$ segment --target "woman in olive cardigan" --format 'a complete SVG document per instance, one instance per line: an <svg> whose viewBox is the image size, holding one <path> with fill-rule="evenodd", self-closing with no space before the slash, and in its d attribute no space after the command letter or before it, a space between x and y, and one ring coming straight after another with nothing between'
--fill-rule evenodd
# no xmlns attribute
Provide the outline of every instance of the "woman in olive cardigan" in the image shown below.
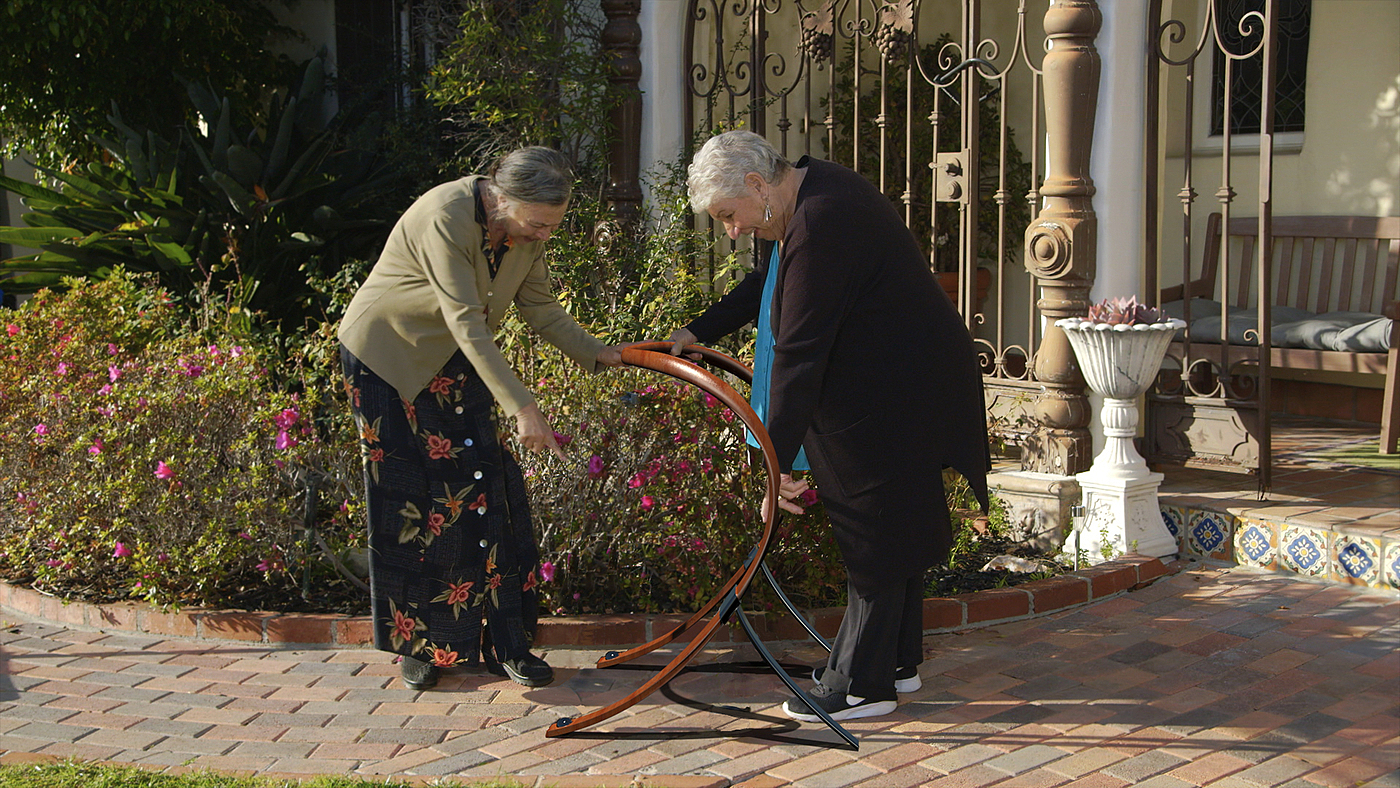
<svg viewBox="0 0 1400 788"><path fill-rule="evenodd" d="M848 573L849 603L830 658L811 697L837 720L876 716L895 710L897 693L919 689L924 570L947 559L952 529L940 478L945 466L961 472L985 507L988 454L983 390L972 341L952 303L935 280L916 241L889 200L859 175L840 165L806 157L791 165L764 139L744 130L712 137L693 158L688 179L692 207L724 224L731 238L752 233L759 243L759 266L722 299L671 338L678 354L685 343L714 340L751 322L760 314L764 284L772 284L769 325L760 327L759 342L771 331L772 357L765 424L784 473L780 487L783 509L801 512L794 500L806 486L789 475L798 450L804 446ZM801 699L786 703L787 714L803 721L818 719Z"/></svg>
<svg viewBox="0 0 1400 788"><path fill-rule="evenodd" d="M531 687L552 682L552 668L530 651L537 620L536 586L541 581L538 552L521 470L498 439L494 405L514 419L519 442L529 450L550 450L563 457L550 425L492 339L512 303L528 326L588 370L621 364L620 352L591 336L567 314L550 292L543 245L567 211L572 178L567 159L547 148L524 148L502 157L489 176L470 176L434 187L401 216L368 278L355 295L339 328L343 369L361 438L367 491L371 589L375 647L402 655L402 679L412 690L434 687L441 667L475 663L480 653L489 667Z"/></svg>

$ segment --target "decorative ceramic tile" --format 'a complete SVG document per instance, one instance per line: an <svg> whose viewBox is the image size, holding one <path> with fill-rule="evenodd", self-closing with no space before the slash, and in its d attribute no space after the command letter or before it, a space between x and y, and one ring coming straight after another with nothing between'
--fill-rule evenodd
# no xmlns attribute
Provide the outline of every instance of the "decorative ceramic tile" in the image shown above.
<svg viewBox="0 0 1400 788"><path fill-rule="evenodd" d="M1279 557L1283 566L1297 574L1324 578L1329 576L1330 559L1327 532L1296 526L1285 526L1281 533L1280 540Z"/></svg>
<svg viewBox="0 0 1400 788"><path fill-rule="evenodd" d="M1178 545L1181 544L1184 530L1183 525L1185 517L1184 511L1176 507L1166 506L1161 506L1160 508L1163 521L1171 535L1178 541Z"/></svg>
<svg viewBox="0 0 1400 788"><path fill-rule="evenodd" d="M1234 518L1228 515L1209 511L1194 511L1189 514L1186 531L1186 545L1187 551L1201 556L1226 561L1232 560L1232 539L1234 527Z"/></svg>
<svg viewBox="0 0 1400 788"><path fill-rule="evenodd" d="M1338 534L1334 540L1333 547L1333 578L1340 582L1360 585L1379 586L1381 575L1381 558L1379 545L1374 540L1347 534Z"/></svg>
<svg viewBox="0 0 1400 788"><path fill-rule="evenodd" d="M1238 564L1273 570L1277 564L1277 538L1278 526L1264 521L1246 520L1240 522L1235 535L1235 559Z"/></svg>
<svg viewBox="0 0 1400 788"><path fill-rule="evenodd" d="M1400 590L1400 542L1390 542L1384 546L1382 563L1383 579L1383 587L1387 587L1393 590Z"/></svg>

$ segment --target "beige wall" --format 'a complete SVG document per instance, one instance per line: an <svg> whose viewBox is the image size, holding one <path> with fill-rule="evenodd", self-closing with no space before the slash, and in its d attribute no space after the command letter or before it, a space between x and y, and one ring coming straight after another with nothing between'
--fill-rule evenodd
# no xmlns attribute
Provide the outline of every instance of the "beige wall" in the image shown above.
<svg viewBox="0 0 1400 788"><path fill-rule="evenodd" d="M1315 0L1312 6L1305 127L1302 135L1281 135L1272 170L1272 210L1274 215L1400 215L1400 47L1400 3L1395 0ZM1206 134L1211 67L1209 55L1200 56L1197 66L1194 128L1188 138L1185 129L1184 68L1163 69L1163 120L1170 129L1161 175L1163 283L1180 282L1183 233L1181 203L1176 194L1184 182L1184 149L1188 139L1193 152L1192 184L1198 195L1193 208L1193 232L1200 238L1208 214L1221 208L1215 192L1222 187L1222 158L1217 139L1213 147ZM1233 216L1258 216L1260 168L1257 145L1243 138L1231 158L1230 183L1236 193L1231 209ZM1170 52L1179 57L1199 35L1203 3L1198 0L1177 0L1170 9L1187 25L1188 40ZM1200 266L1199 239L1191 253L1195 270Z"/></svg>

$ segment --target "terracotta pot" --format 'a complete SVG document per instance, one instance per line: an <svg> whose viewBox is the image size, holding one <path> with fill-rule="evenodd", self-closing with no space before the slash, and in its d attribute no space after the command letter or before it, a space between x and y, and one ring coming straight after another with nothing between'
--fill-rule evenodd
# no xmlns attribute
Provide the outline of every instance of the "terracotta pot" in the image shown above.
<svg viewBox="0 0 1400 788"><path fill-rule="evenodd" d="M989 268L977 267L975 277L975 309L980 311L989 293L992 276ZM951 272L936 272L935 274L941 286L955 305L958 305L958 292L960 272L955 271Z"/></svg>

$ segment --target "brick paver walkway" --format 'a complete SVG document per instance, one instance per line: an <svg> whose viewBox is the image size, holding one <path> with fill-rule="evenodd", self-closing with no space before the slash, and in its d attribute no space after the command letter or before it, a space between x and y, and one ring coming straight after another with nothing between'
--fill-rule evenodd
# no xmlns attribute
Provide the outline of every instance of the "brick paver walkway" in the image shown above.
<svg viewBox="0 0 1400 788"><path fill-rule="evenodd" d="M648 675L645 671L588 669L597 651L554 651L549 659L562 668L555 686L533 690L478 673L451 673L437 689L423 694L404 690L387 656L370 650L288 650L264 645L216 644L62 629L33 623L9 623L0 634L0 753L12 760L32 754L272 774L516 776L524 785L621 786L644 774L648 785L698 786L1036 786L1283 788L1400 786L1400 599L1391 594L1198 565L1133 593L1049 616L973 632L927 637L923 687L888 717L848 725L862 741L859 753L822 746L834 740L821 726L792 724L775 706L784 698L780 682L761 671L745 671L744 649L710 649L706 663L597 731L546 740L542 731L559 716L593 708L627 693ZM785 663L811 663L815 648L799 644L784 652ZM705 703L747 710L726 713Z"/></svg>

